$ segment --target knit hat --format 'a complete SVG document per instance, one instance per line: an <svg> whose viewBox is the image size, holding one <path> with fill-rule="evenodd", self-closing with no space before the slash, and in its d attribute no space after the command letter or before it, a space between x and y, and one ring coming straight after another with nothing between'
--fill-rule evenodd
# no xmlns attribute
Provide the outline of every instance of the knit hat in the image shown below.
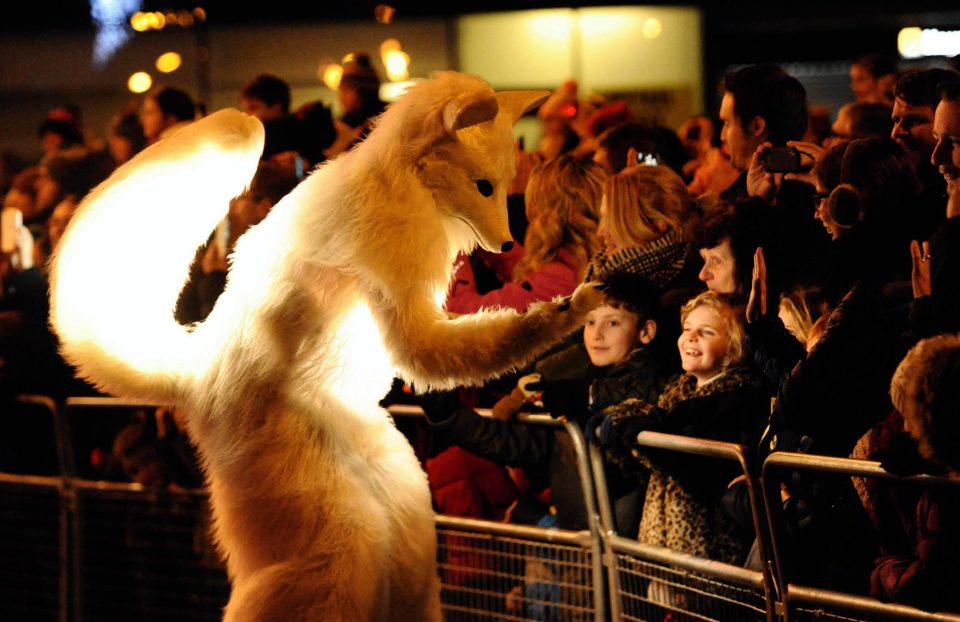
<svg viewBox="0 0 960 622"><path fill-rule="evenodd" d="M364 52L353 52L345 56L343 62L343 72L340 83L341 85L347 85L361 91L377 91L381 83L379 76L373 66L370 58L368 54Z"/></svg>

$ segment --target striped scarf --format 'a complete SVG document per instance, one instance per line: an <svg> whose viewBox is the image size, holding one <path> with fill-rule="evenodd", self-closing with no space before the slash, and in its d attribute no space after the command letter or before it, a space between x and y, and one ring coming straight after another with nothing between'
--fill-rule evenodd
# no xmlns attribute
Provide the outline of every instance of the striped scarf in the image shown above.
<svg viewBox="0 0 960 622"><path fill-rule="evenodd" d="M617 271L634 273L642 275L662 289L673 281L683 268L691 245L685 242L680 230L672 230L657 239L641 247L624 248L610 257L601 251L593 257L588 268L586 280L602 280L606 275Z"/></svg>

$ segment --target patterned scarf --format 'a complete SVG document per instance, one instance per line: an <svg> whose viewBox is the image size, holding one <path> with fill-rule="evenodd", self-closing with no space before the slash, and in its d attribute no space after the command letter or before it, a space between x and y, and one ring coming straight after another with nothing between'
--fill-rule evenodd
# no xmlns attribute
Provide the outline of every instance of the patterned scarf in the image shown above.
<svg viewBox="0 0 960 622"><path fill-rule="evenodd" d="M599 280L611 272L620 271L640 274L662 288L668 285L682 270L691 245L685 242L679 230L672 230L657 239L641 247L624 248L612 256L608 256L602 251L593 257L588 268L586 280Z"/></svg>
<svg viewBox="0 0 960 622"><path fill-rule="evenodd" d="M697 380L693 375L686 373L679 375L669 382L659 397L657 407L669 412L681 402L692 398L708 396L714 394L732 391L745 386L753 385L758 382L756 376L747 366L738 365L729 368L720 375L701 387L697 387ZM626 400L619 404L605 409L605 413L613 415L615 421L637 416L648 415L653 406L635 398Z"/></svg>

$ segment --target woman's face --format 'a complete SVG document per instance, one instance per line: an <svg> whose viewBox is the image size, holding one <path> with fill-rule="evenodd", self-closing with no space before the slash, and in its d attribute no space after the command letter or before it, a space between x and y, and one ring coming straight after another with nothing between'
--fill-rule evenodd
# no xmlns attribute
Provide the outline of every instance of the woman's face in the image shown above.
<svg viewBox="0 0 960 622"><path fill-rule="evenodd" d="M730 244L730 238L726 237L716 246L698 250L704 262L703 267L698 275L699 279L705 283L709 290L722 294L732 294L737 292L736 271L736 262Z"/></svg>

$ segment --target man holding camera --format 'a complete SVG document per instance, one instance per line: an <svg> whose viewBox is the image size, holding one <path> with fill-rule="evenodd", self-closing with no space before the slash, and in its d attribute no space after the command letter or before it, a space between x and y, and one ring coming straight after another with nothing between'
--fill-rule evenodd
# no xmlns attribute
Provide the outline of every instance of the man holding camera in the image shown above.
<svg viewBox="0 0 960 622"><path fill-rule="evenodd" d="M809 282L824 269L829 239L814 218L813 186L802 179L812 166L815 159L802 148L807 143L798 143L805 133L807 124L807 103L805 90L801 83L777 65L753 65L726 75L723 80L724 91L719 115L723 124L721 135L734 167L741 171L740 177L721 194L721 198L734 205L757 196L771 205L766 238L771 240L787 261L773 261L794 273L781 275L785 283Z"/></svg>

